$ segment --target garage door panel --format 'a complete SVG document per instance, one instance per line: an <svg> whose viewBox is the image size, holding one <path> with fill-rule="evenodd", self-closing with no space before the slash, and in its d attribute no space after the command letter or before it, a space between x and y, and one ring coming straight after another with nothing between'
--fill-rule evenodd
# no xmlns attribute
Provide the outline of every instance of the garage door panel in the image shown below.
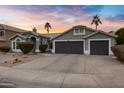
<svg viewBox="0 0 124 93"><path fill-rule="evenodd" d="M76 54L83 54L83 41L64 41L60 42L55 42L55 52L58 53L68 53L71 54L69 53Z"/></svg>
<svg viewBox="0 0 124 93"><path fill-rule="evenodd" d="M109 51L109 46L108 48L109 44L109 41L107 40L102 41L104 40L100 41L90 41L90 54L97 55L108 55Z"/></svg>

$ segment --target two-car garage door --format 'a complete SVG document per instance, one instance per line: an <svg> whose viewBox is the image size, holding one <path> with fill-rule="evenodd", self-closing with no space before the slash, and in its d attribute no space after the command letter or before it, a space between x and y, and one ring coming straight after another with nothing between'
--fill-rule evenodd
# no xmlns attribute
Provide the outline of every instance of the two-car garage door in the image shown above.
<svg viewBox="0 0 124 93"><path fill-rule="evenodd" d="M84 42L82 41L62 41L60 42L55 42L55 53L62 53L75 54L83 54L84 52Z"/></svg>
<svg viewBox="0 0 124 93"><path fill-rule="evenodd" d="M84 54L84 48L85 44L84 46L84 41L59 41L55 42L55 53L59 53L74 54ZM90 52L91 55L109 55L109 40L90 40L89 42L89 46L88 47L90 48L88 48Z"/></svg>

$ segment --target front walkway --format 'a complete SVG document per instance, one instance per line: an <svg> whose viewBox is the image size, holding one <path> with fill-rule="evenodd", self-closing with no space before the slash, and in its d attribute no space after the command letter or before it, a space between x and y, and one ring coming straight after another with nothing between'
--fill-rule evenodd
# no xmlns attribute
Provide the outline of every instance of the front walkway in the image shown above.
<svg viewBox="0 0 124 93"><path fill-rule="evenodd" d="M48 55L42 54L40 58L36 59L33 61L18 65L11 68L1 67L0 68L0 77L1 77L0 81L2 82L4 81L13 83L17 86L14 87L76 87L74 88L79 87L124 87L124 65L123 65L118 61L117 61L115 57L111 56L92 56L80 55L62 54Z"/></svg>

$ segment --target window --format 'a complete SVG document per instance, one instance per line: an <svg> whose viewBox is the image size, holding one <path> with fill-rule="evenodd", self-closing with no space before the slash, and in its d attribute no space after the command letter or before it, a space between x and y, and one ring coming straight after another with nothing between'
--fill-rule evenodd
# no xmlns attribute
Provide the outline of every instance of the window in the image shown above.
<svg viewBox="0 0 124 93"><path fill-rule="evenodd" d="M4 31L0 31L0 36L4 36Z"/></svg>
<svg viewBox="0 0 124 93"><path fill-rule="evenodd" d="M74 29L74 35L85 35L85 29Z"/></svg>

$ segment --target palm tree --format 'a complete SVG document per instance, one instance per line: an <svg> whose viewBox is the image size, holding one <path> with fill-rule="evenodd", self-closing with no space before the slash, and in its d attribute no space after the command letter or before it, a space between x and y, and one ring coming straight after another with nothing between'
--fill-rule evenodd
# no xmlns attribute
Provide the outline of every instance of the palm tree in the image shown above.
<svg viewBox="0 0 124 93"><path fill-rule="evenodd" d="M99 24L103 24L102 23L98 15L94 15L96 16L93 16L93 19L91 25L94 24L95 24L96 28L96 31Z"/></svg>
<svg viewBox="0 0 124 93"><path fill-rule="evenodd" d="M49 30L52 29L52 28L49 22L46 22L45 27L45 28L49 34Z"/></svg>

